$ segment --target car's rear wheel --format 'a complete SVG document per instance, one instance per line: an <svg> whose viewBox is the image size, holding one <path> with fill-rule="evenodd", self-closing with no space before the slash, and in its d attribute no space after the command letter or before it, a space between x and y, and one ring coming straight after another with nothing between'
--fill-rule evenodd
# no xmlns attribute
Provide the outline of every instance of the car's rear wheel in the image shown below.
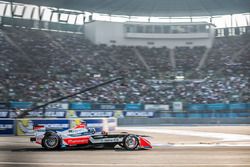
<svg viewBox="0 0 250 167"><path fill-rule="evenodd" d="M124 138L123 143L123 145L122 145L125 149L130 150L134 150L138 147L139 143L138 137L134 135L128 135Z"/></svg>
<svg viewBox="0 0 250 167"><path fill-rule="evenodd" d="M55 133L48 133L47 135L46 133L42 141L42 145L45 149L50 150L54 150L59 148L60 146L60 137Z"/></svg>

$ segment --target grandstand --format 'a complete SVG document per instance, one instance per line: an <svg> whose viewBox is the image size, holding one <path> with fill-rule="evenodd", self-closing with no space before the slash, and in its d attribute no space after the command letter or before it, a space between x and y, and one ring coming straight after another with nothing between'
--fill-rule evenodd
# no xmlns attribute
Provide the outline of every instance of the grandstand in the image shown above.
<svg viewBox="0 0 250 167"><path fill-rule="evenodd" d="M223 1L224 9L216 10L216 2L198 1L195 6L193 1L189 1L183 6L177 6L179 1L169 1L167 8L160 7L167 2L159 0L152 8L148 8L152 2L147 0L142 7L133 9L134 13L129 14L132 9L128 5L121 8L123 4L120 0L113 4L112 9L107 6L100 8L92 5L96 2L89 1L77 2L70 4L66 3L46 1L42 2L19 0L17 1L1 1L2 14L1 18L0 39L1 72L0 95L1 101L5 103L12 101L39 103L49 101L57 97L73 93L83 88L105 80L125 74L128 87L126 89L115 83L108 87L104 87L68 100L70 102L104 103L109 104L160 104L171 105L176 101L182 102L186 112L188 104L237 103L249 103L249 48L250 42L249 20L247 13L241 16L246 19L242 27L238 25L235 14L248 12L249 2L231 0L230 4ZM231 22L229 27L216 28L216 20L219 15L231 14ZM97 13L101 13L109 11L110 21L98 21ZM113 22L112 18L118 15L127 15L128 20L124 22ZM147 22L132 21L134 16L145 17L145 13L150 13ZM169 17L169 22L155 22L151 20L165 16L164 18ZM100 6L105 6L106 1L102 1ZM197 16L206 16L198 20ZM126 1L127 5L133 1ZM201 8L206 10L197 10Z"/></svg>
<svg viewBox="0 0 250 167"><path fill-rule="evenodd" d="M232 99L231 95L241 93L248 92L249 66L249 35L233 37L224 37L216 38L213 46L209 52L206 60L201 68L197 69L200 61L205 51L206 47L178 47L174 49L175 63L171 62L170 53L172 52L166 47L157 48L97 45L92 43L82 35L68 33L32 30L14 27L1 27L1 57L3 57L1 68L2 86L1 97L2 101L12 100L21 101L34 101L38 102L42 99L45 101L70 93L74 93L77 89L88 85L98 80L103 80L113 76L120 76L118 75L126 70L129 80L129 90L124 90L115 84L109 88L105 88L96 92L91 92L88 96L82 95L79 100L106 103L137 103L139 102L153 104L161 103L166 104L178 99L188 102L199 102L203 103L220 102L242 102L248 98L240 96L236 99ZM175 83L172 79L176 71L182 72L186 79L194 79L199 80L208 78L195 86L197 90L190 89L190 82ZM149 80L160 80L171 81L171 83L150 85ZM183 88L182 92L172 88L177 84L181 84ZM114 89L126 98L122 99L118 94L110 90ZM208 102L205 97L209 94L214 96ZM196 99L195 94L201 96L200 100ZM205 86L204 92L200 92L201 88ZM161 94L157 94L159 90L164 90ZM214 92L216 88L219 89L217 93ZM97 96L101 93L103 97ZM159 87L158 91L154 88Z"/></svg>

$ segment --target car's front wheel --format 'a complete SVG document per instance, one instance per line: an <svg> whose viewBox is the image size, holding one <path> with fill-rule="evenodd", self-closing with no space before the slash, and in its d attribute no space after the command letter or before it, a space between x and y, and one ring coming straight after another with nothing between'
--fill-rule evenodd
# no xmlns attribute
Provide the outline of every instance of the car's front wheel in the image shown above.
<svg viewBox="0 0 250 167"><path fill-rule="evenodd" d="M138 147L139 143L138 137L134 135L128 135L124 138L123 143L123 145L122 145L125 149L130 150L134 150Z"/></svg>
<svg viewBox="0 0 250 167"><path fill-rule="evenodd" d="M42 145L45 149L50 150L54 150L59 148L60 146L60 137L55 133L48 133L47 135L46 133L42 141Z"/></svg>

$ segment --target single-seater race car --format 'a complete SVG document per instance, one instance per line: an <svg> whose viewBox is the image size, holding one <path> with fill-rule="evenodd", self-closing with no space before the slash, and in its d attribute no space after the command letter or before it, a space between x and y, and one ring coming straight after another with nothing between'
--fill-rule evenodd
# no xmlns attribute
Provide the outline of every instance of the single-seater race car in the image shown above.
<svg viewBox="0 0 250 167"><path fill-rule="evenodd" d="M55 131L48 129L41 125L34 126L35 136L30 138L30 141L39 144L44 148L48 150L54 150L63 148L68 147L79 147L83 146L97 148L103 148L107 147L109 148L113 148L117 145L127 150L148 149L152 149L151 143L144 137L149 137L140 135L125 133L127 132L117 133L112 133L108 134L108 133L104 131L100 133L96 133L95 128L88 128L86 122L82 121L80 125L78 125L73 128L60 132Z"/></svg>

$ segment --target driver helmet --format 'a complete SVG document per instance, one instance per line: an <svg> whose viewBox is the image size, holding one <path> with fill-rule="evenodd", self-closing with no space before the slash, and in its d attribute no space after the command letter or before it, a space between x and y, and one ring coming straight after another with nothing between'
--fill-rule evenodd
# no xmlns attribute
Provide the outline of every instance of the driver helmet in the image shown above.
<svg viewBox="0 0 250 167"><path fill-rule="evenodd" d="M86 121L82 120L80 122L81 127L82 126L84 127L82 128L87 128L87 124Z"/></svg>

